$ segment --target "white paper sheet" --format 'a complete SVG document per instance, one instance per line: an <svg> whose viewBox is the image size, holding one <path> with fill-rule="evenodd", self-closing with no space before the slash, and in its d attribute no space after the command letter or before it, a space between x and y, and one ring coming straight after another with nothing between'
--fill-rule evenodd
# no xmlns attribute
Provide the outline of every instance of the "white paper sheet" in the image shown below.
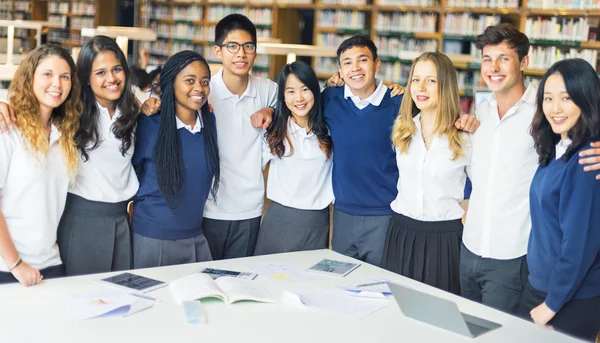
<svg viewBox="0 0 600 343"><path fill-rule="evenodd" d="M289 264L284 264L268 263L266 264L254 264L247 266L251 271L260 275L265 275L270 281L277 282L293 283L308 282L322 280L325 278L317 274L307 272L304 270Z"/></svg>
<svg viewBox="0 0 600 343"><path fill-rule="evenodd" d="M349 317L355 319L359 319L371 314L383 308L389 304L389 300L383 299L369 299L352 296L340 290L332 290L327 289L323 290L301 291L292 292L288 291L283 292L282 298L289 302L296 304L315 311L322 311Z"/></svg>
<svg viewBox="0 0 600 343"><path fill-rule="evenodd" d="M87 319L112 316L119 317L127 316L146 309L154 305L154 301L140 298L118 290L105 290L99 291L75 294L68 295L68 304L75 317L79 319Z"/></svg>

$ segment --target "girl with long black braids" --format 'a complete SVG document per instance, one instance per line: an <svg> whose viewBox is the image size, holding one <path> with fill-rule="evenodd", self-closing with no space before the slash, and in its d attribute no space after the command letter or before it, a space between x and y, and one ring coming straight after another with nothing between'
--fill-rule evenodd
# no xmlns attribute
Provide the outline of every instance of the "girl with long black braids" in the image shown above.
<svg viewBox="0 0 600 343"><path fill-rule="evenodd" d="M158 116L139 116L134 156L132 160L140 182L140 187L134 199L132 224L134 268L144 268L212 260L208 244L204 236L202 227L204 206L210 194L214 200L218 189L220 172L214 115L209 110L207 101L210 90L210 69L204 58L198 53L191 51L181 51L170 58L163 67L160 80L162 106Z"/></svg>
<svg viewBox="0 0 600 343"><path fill-rule="evenodd" d="M327 248L329 233L329 204L333 201L332 176L332 144L321 109L320 88L317 77L311 67L299 60L290 64L285 65L279 77L277 107L271 124L266 133L266 142L263 163L271 160L267 188L267 195L271 203L262 221L255 250L255 255Z"/></svg>

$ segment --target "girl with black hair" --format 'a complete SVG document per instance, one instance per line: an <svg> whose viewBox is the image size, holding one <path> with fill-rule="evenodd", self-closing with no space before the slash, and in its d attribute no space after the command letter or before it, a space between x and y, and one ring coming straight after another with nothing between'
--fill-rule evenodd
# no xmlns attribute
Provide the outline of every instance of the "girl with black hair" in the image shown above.
<svg viewBox="0 0 600 343"><path fill-rule="evenodd" d="M273 117L273 121L266 133L266 144L264 150L263 166L271 160L267 186L267 195L271 203L262 221L255 250L255 255L327 248L329 234L329 205L333 199L331 180L332 164L331 156L332 144L321 110L321 104L319 84L314 71L306 64L300 61L285 65L278 79L278 105Z"/></svg>
<svg viewBox="0 0 600 343"><path fill-rule="evenodd" d="M139 116L135 152L132 161L140 181L140 187L134 199L132 224L133 238L133 268L143 268L213 260L202 228L204 207L210 194L214 201L218 189L220 174L215 122L215 117L209 110L207 101L210 90L210 69L204 58L194 51L182 51L169 58L161 72L162 105L159 114L150 117Z"/></svg>
<svg viewBox="0 0 600 343"><path fill-rule="evenodd" d="M537 95L537 106L531 129L540 164L531 183L530 193L531 227L527 255L530 274L520 302L519 311L523 317L529 318L542 327L552 327L560 331L592 342L600 329L600 183L596 181L594 173L585 172L579 164L578 152L590 148L590 142L600 140L600 81L592 66L582 59L569 59L555 63L542 78Z"/></svg>
<svg viewBox="0 0 600 343"><path fill-rule="evenodd" d="M62 260L65 265L67 275L74 275L131 269L131 243L127 209L127 204L137 190L139 185L131 163L134 146L134 133L139 106L131 89L130 71L124 54L113 39L103 36L96 36L86 43L80 51L77 62L77 73L82 85L81 95L83 103L83 111L80 117L80 126L75 138L81 161L76 181L69 190L65 209L58 230L58 241Z"/></svg>

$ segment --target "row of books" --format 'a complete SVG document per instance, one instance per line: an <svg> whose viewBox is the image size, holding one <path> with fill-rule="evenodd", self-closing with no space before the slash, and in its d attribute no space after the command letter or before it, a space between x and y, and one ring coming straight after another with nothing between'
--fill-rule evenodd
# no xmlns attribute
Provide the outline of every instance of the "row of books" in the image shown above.
<svg viewBox="0 0 600 343"><path fill-rule="evenodd" d="M397 57L401 52L410 51L420 52L433 51L437 51L437 40L428 40L408 38L387 37L383 36L377 36L375 39L375 43L378 49L378 54L383 57Z"/></svg>
<svg viewBox="0 0 600 343"><path fill-rule="evenodd" d="M76 14L95 15L96 9L96 4L92 2L73 2L72 5L71 9L71 13Z"/></svg>
<svg viewBox="0 0 600 343"><path fill-rule="evenodd" d="M345 40L353 35L349 34L327 33L319 33L316 37L316 45L320 46L337 47Z"/></svg>
<svg viewBox="0 0 600 343"><path fill-rule="evenodd" d="M92 28L96 27L95 18L93 17L72 17L71 20L70 27L73 28Z"/></svg>
<svg viewBox="0 0 600 343"><path fill-rule="evenodd" d="M143 7L141 13L142 18L153 19L171 19L170 7L165 5L149 5Z"/></svg>
<svg viewBox="0 0 600 343"><path fill-rule="evenodd" d="M193 21L202 20L204 7L197 5L190 6L177 6L173 7L172 20L186 20Z"/></svg>
<svg viewBox="0 0 600 343"><path fill-rule="evenodd" d="M377 76L379 78L403 85L407 85L410 73L411 65L406 63L394 62L389 62L383 61L381 65L380 71Z"/></svg>
<svg viewBox="0 0 600 343"><path fill-rule="evenodd" d="M559 48L552 46L531 46L529 53L529 68L540 69L546 69L548 68L558 61L569 58L580 58L587 61L595 68L598 57L598 50L590 49L584 49L580 50L573 48Z"/></svg>
<svg viewBox="0 0 600 343"><path fill-rule="evenodd" d="M379 5L388 6L404 6L419 7L419 6L423 7L428 6L428 7L437 6L437 2L434 0L377 0L377 4Z"/></svg>
<svg viewBox="0 0 600 343"><path fill-rule="evenodd" d="M366 0L321 0L321 4L325 4L329 5L333 4L334 5L365 5L367 4Z"/></svg>
<svg viewBox="0 0 600 343"><path fill-rule="evenodd" d="M438 13L402 12L385 12L377 14L376 29L377 31L400 32L422 32L433 33L437 31Z"/></svg>
<svg viewBox="0 0 600 343"><path fill-rule="evenodd" d="M346 29L365 29L365 19L366 17L365 12L358 11L340 10L324 10L319 12L318 19L318 27L326 27Z"/></svg>
<svg viewBox="0 0 600 343"><path fill-rule="evenodd" d="M49 12L52 13L69 13L69 2L61 2L49 1Z"/></svg>
<svg viewBox="0 0 600 343"><path fill-rule="evenodd" d="M528 0L527 7L531 9L549 9L553 10L557 9L580 10L600 10L600 1L594 0Z"/></svg>
<svg viewBox="0 0 600 343"><path fill-rule="evenodd" d="M14 6L15 11L26 11L30 10L31 6L31 2L29 1L15 1Z"/></svg>
<svg viewBox="0 0 600 343"><path fill-rule="evenodd" d="M50 23L57 24L64 26L66 26L67 22L67 16L65 15L53 14L49 14L48 16L48 20Z"/></svg>
<svg viewBox="0 0 600 343"><path fill-rule="evenodd" d="M531 39L559 40L576 41L587 41L590 28L587 17L577 18L559 18L555 17L547 18L537 17L539 18L527 18L525 26L525 34Z"/></svg>
<svg viewBox="0 0 600 343"><path fill-rule="evenodd" d="M447 0L447 7L470 8L518 8L519 4L519 0Z"/></svg>
<svg viewBox="0 0 600 343"><path fill-rule="evenodd" d="M236 13L240 13L245 14L245 8L243 7L221 6L209 6L208 9L208 20L213 21L218 21L230 14Z"/></svg>
<svg viewBox="0 0 600 343"><path fill-rule="evenodd" d="M456 70L457 75L458 87L462 90L473 90L479 88L481 82L480 77L480 71L462 70Z"/></svg>
<svg viewBox="0 0 600 343"><path fill-rule="evenodd" d="M465 35L471 36L480 34L486 27L500 23L500 16L494 15L480 15L468 13L448 13L445 18L443 30L444 34Z"/></svg>

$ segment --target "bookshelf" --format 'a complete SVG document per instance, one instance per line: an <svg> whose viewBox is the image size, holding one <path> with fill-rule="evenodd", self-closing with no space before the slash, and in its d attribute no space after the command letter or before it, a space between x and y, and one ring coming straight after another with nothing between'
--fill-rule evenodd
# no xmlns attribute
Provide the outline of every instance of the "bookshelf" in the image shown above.
<svg viewBox="0 0 600 343"><path fill-rule="evenodd" d="M160 65L164 64L170 55L182 50L191 50L202 52L207 59L209 63L220 63L213 50L216 23L225 16L232 13L240 13L249 17L255 24L257 28L257 36L261 38L273 38L277 20L277 7L272 0L234 0L224 1L202 0L174 1L155 1L143 0L140 4L140 11L139 22L141 27L152 29L157 35L157 42L140 42L140 47L145 49L150 53L149 64ZM270 55L258 55L252 74L269 78L274 73Z"/></svg>
<svg viewBox="0 0 600 343"><path fill-rule="evenodd" d="M47 4L47 20L51 22L60 23L66 26L64 29L53 29L48 31L47 42L59 44L71 47L78 47L82 45L85 39L81 35L81 28L94 28L98 26L114 26L116 23L116 18L117 0L65 0L61 1L45 1ZM34 0L41 3L43 0Z"/></svg>
<svg viewBox="0 0 600 343"><path fill-rule="evenodd" d="M9 20L35 20L42 21L46 20L46 11L47 1L32 0L0 0L0 19ZM19 41L16 41L15 46L22 52L26 52L34 48L36 39L34 30L24 29L15 29L15 38ZM0 38L6 38L7 34L5 26L0 29Z"/></svg>

